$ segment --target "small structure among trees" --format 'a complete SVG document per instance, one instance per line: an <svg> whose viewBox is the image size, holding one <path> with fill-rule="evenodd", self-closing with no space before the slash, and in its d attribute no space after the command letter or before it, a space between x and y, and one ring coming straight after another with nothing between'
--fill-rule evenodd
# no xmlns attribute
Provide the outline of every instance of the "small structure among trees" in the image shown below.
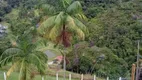
<svg viewBox="0 0 142 80"><path fill-rule="evenodd" d="M5 26L2 26L4 25L0 24L0 37L3 37L6 33L6 29L9 27Z"/></svg>

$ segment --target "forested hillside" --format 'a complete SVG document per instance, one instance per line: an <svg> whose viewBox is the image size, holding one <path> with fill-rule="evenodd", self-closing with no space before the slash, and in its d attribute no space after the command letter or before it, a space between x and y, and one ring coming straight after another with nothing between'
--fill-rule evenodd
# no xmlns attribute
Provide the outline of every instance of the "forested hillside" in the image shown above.
<svg viewBox="0 0 142 80"><path fill-rule="evenodd" d="M67 70L72 71L78 73L82 73L86 74L89 73L93 74L100 75L103 77L108 77L106 76L115 77L121 76L123 77L130 76L132 64L137 62L136 61L137 45L137 40L141 40L142 38L142 0L78 0L81 3L83 12L84 15L76 15L78 19L81 22L87 27L87 33L85 33L85 40L79 40L78 37L73 38L72 37L70 42L63 43L66 44L71 43L71 47L67 56L70 62L67 66ZM15 42L18 38L20 36L27 33L27 34L32 36L32 41L36 41L40 37L45 37L38 34L38 30L37 30L42 23L43 22L50 17L59 13L63 10L65 10L64 6L67 4L64 2L65 5L60 5L63 4L61 0L0 0L0 24L8 26L7 35L0 37L0 55L6 49L15 45L14 40ZM79 6L73 5L73 10L71 15L77 13L77 10L75 10L75 7L81 7ZM47 26L50 25L51 22L48 22ZM142 48L140 48L140 52L142 52ZM77 0L72 0L72 2L77 1ZM82 37L83 34L78 34ZM81 23L76 26L81 25L83 25ZM44 40L48 42L50 40ZM67 35L70 36L69 32ZM12 43L13 44L8 44L8 43ZM141 47L142 43L140 43ZM55 44L56 48L57 44ZM0 34L2 34L1 31ZM54 27L57 28L59 27Z"/></svg>

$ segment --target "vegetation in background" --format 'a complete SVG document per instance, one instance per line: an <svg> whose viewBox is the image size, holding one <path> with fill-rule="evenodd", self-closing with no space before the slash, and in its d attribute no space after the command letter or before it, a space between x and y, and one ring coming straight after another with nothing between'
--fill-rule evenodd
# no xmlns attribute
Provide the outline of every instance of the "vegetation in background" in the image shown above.
<svg viewBox="0 0 142 80"><path fill-rule="evenodd" d="M36 42L38 40L42 39L37 33L37 27L40 33L45 34L44 37L48 37L50 40L62 43L67 46L72 42L72 45L83 44L77 42L80 41L76 38L84 38L86 42L84 45L80 45L78 49L74 46L67 56L70 61L67 70L79 73L89 73L99 75L103 75L103 77L110 76L108 77L129 76L126 74L130 73L132 63L136 63L136 50L137 40L141 39L142 35L142 0L79 0L79 2L75 0L72 1L68 0L62 1L64 0L7 0L0 0L0 22L5 22L9 24L9 29L8 27L9 33L8 38L4 37L0 39L0 55L4 51L10 47L15 47L7 42L12 43L17 41L21 35L29 32L32 37L32 42ZM90 34L82 33L86 31L85 24ZM83 20L84 16L81 15L84 14L87 16L87 20ZM102 56L103 53L103 59L99 60L97 59ZM90 72L90 66L93 68ZM44 44L47 45L45 40ZM82 9L84 12L83 14ZM77 34L78 36L74 35Z"/></svg>
<svg viewBox="0 0 142 80"><path fill-rule="evenodd" d="M121 76L123 77L127 75L127 71L128 67L127 63L122 59L118 57L118 56L113 53L112 52L112 51L107 48L103 47L105 48L101 48L94 46L89 46L89 44L85 42L81 42L79 43L74 45L74 49L69 53L67 55L69 62L67 69L74 72L86 74L90 73L91 74L95 73L97 76L101 75L101 77L105 77L109 76L111 78L118 78L116 77ZM122 74L119 74L120 73Z"/></svg>

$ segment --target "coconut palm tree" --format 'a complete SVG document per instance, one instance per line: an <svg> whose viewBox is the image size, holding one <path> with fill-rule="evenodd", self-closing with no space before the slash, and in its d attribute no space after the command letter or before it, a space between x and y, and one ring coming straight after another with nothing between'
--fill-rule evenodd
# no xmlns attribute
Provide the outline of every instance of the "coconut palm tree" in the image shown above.
<svg viewBox="0 0 142 80"><path fill-rule="evenodd" d="M28 34L24 35L23 35L19 37L18 38L16 42L17 42L15 47L13 48L9 48L5 50L2 54L0 58L0 66L3 66L9 63L11 63L11 66L7 73L7 78L9 77L11 73L15 70L18 70L19 72L19 80L28 80L34 76L30 75L34 72L39 72L41 75L45 74L46 68L47 57L43 52L36 50L36 45L32 43L32 40L28 38L31 38L27 36L26 35Z"/></svg>
<svg viewBox="0 0 142 80"><path fill-rule="evenodd" d="M52 16L48 16L48 18L42 22L38 29L38 32L44 37L51 40L52 41L56 42L57 43L61 43L66 47L70 46L72 38L76 37L77 38L83 40L85 37L85 32L87 32L86 26L79 20L86 17L84 16L82 11L82 7L79 1L76 1L72 2L72 0L60 0L58 1L62 1L63 5L62 3L62 10L57 13L54 13L56 14Z"/></svg>

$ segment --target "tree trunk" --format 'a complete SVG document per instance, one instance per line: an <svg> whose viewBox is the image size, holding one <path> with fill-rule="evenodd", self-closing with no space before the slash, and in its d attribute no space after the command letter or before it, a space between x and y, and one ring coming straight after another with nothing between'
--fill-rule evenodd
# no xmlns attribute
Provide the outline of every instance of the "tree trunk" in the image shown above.
<svg viewBox="0 0 142 80"><path fill-rule="evenodd" d="M65 75L66 69L66 60L65 59L66 55L64 51L64 80L66 80L66 73Z"/></svg>

